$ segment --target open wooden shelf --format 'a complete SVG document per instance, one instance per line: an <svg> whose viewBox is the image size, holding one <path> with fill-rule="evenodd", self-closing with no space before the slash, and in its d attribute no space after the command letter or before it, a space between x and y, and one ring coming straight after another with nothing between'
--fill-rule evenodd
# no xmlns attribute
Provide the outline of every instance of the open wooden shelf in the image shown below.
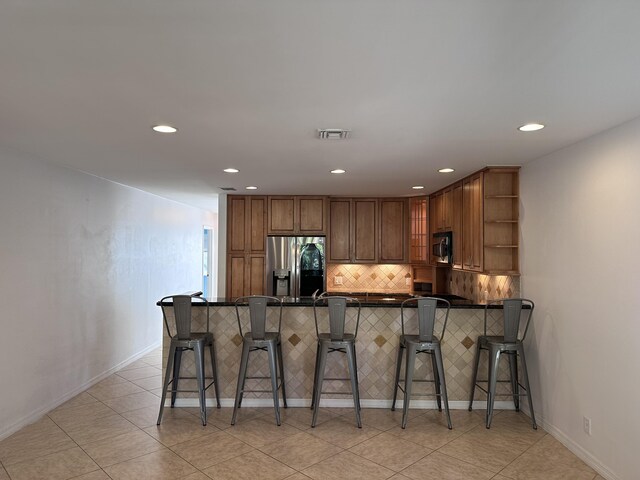
<svg viewBox="0 0 640 480"><path fill-rule="evenodd" d="M490 169L485 172L484 179L484 273L513 275L519 273L519 177L517 168L504 168L500 169Z"/></svg>

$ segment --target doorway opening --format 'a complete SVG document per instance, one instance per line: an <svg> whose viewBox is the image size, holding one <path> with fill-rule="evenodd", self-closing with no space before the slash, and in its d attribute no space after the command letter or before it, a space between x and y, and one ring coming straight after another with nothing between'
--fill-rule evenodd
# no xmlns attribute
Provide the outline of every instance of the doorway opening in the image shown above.
<svg viewBox="0 0 640 480"><path fill-rule="evenodd" d="M203 229L202 266L202 290L204 298L210 298L212 295L214 281L213 272L215 272L213 255L214 249L214 231L212 227L204 226Z"/></svg>

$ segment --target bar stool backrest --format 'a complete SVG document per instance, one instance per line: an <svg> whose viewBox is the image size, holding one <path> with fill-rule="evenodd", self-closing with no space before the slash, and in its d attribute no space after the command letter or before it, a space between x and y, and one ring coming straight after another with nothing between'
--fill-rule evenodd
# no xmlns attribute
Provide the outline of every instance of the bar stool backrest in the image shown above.
<svg viewBox="0 0 640 480"><path fill-rule="evenodd" d="M503 330L504 342L509 343L516 343L518 340L523 341L526 335L531 319L534 307L533 301L527 299L517 298L511 298L513 299L496 300L488 302L485 306L484 325L484 335L487 336L487 322L489 306L491 305L502 304L503 316ZM530 307L525 327L521 338L518 338L520 333L522 318L523 318L522 311L525 305Z"/></svg>
<svg viewBox="0 0 640 480"><path fill-rule="evenodd" d="M450 304L447 300L431 297L417 297L408 299L402 302L401 307L401 322L402 334L405 335L405 322L404 309L414 302L417 306L418 339L422 342L429 342L433 341L434 335L438 302L446 304L446 312L440 339L441 340L444 335L449 314Z"/></svg>
<svg viewBox="0 0 640 480"><path fill-rule="evenodd" d="M329 326L329 332L331 340L339 341L344 339L345 335L346 315L347 305L352 304L357 306L357 311L356 322L354 332L354 339L357 335L359 325L361 305L359 300L350 297L334 296L319 296L314 301L314 317L316 325L316 332L319 336L319 321L316 307L324 305L328 306Z"/></svg>
<svg viewBox="0 0 640 480"><path fill-rule="evenodd" d="M242 324L241 320L240 307L248 305L250 325L250 331L252 339L257 340L264 340L267 328L267 307L270 302L279 305L279 317L277 330L279 334L281 329L283 299L276 297L254 295L236 298L235 305L240 335L243 336Z"/></svg>
<svg viewBox="0 0 640 480"><path fill-rule="evenodd" d="M209 332L209 302L205 299L199 296L202 292L192 295L172 295L164 297L160 300L160 304L171 298L172 306L161 305L164 321L168 336L171 338L176 337L180 340L187 340L191 338L192 332L192 303L194 299L206 306L206 331ZM173 310L174 324L174 329L171 328L167 315L167 312L171 309Z"/></svg>

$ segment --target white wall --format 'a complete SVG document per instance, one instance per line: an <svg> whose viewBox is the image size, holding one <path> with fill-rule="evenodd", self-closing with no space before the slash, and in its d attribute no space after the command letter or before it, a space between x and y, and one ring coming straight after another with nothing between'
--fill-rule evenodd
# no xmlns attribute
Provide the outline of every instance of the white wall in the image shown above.
<svg viewBox="0 0 640 480"><path fill-rule="evenodd" d="M217 225L215 215L89 175L0 151L0 290L3 299L0 320L0 438L62 400L66 396L115 366L161 341L162 315L155 302L163 295L202 288L202 225Z"/></svg>
<svg viewBox="0 0 640 480"><path fill-rule="evenodd" d="M608 478L637 479L640 474L640 407L640 210L640 120L636 120L524 165L521 174L522 214L522 294L534 300L536 304L527 359L532 371L535 409L553 434L600 469ZM592 419L592 437L583 432L583 415Z"/></svg>

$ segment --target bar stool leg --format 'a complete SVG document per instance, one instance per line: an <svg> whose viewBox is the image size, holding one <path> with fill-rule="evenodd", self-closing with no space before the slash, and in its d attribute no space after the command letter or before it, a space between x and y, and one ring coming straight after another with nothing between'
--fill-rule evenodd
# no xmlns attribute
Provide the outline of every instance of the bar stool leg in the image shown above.
<svg viewBox="0 0 640 480"><path fill-rule="evenodd" d="M215 345L215 341L212 341L210 345L210 351L212 371L216 401L216 405L218 409L221 408L220 401L219 389L218 378L216 355Z"/></svg>
<svg viewBox="0 0 640 480"><path fill-rule="evenodd" d="M173 408L175 403L177 390L178 390L180 371L182 354L184 349L178 346L175 350L174 362L173 371L173 381L171 395L171 408Z"/></svg>
<svg viewBox="0 0 640 480"><path fill-rule="evenodd" d="M282 344L279 340L276 347L278 358L279 368L280 374L280 378L282 389L283 404L284 408L287 408L286 392L285 383L285 377L283 359L282 348Z"/></svg>
<svg viewBox="0 0 640 480"><path fill-rule="evenodd" d="M487 403L486 422L486 428L489 429L491 425L493 414L495 398L497 390L497 377L500 355L501 353L499 349L491 347L489 351L489 379Z"/></svg>
<svg viewBox="0 0 640 480"><path fill-rule="evenodd" d="M279 427L281 424L279 407L278 384L278 373L276 356L277 356L276 349L277 351L277 341L267 343L267 348L272 388L272 391L274 407L276 423Z"/></svg>
<svg viewBox="0 0 640 480"><path fill-rule="evenodd" d="M166 369L162 395L160 405L159 413L157 421L157 425L160 425L162 419L164 406L165 403L168 386L170 382L173 368L174 358L176 348L171 345L168 356Z"/></svg>
<svg viewBox="0 0 640 480"><path fill-rule="evenodd" d="M354 363L356 367L355 370L355 375L356 383L359 387L359 381L357 366L357 355L355 345L353 347L353 353ZM359 388L358 388L357 392L358 394L358 409L361 410L360 397L359 392Z"/></svg>
<svg viewBox="0 0 640 480"><path fill-rule="evenodd" d="M530 410L530 414L532 422L532 426L534 430L537 430L537 424L535 418L534 410L530 391L530 387L524 352L524 348L522 344L518 344L518 352L521 358L523 378L525 384L524 386L526 390Z"/></svg>
<svg viewBox="0 0 640 480"><path fill-rule="evenodd" d="M350 376L354 405L357 427L362 428L360 413L360 407L359 394L357 374L357 367L355 355L354 351L356 346L352 343L348 343L346 347L347 358L350 372Z"/></svg>
<svg viewBox="0 0 640 480"><path fill-rule="evenodd" d="M246 376L247 367L250 348L246 341L243 344L242 352L241 361L239 369L237 386L231 425L235 424L237 416L237 409L239 408L242 397L244 386L244 380Z"/></svg>
<svg viewBox="0 0 640 480"><path fill-rule="evenodd" d="M474 359L474 365L472 383L470 395L468 411L472 411L473 404L478 372L480 359L480 350L481 352L480 343L479 339L476 345L476 349Z"/></svg>
<svg viewBox="0 0 640 480"><path fill-rule="evenodd" d="M324 377L324 372L326 364L326 360L328 352L328 345L319 342L318 356L319 356L317 375L315 393L314 402L313 400L314 407L311 426L313 428L316 424L322 388Z"/></svg>
<svg viewBox="0 0 640 480"><path fill-rule="evenodd" d="M437 377L439 381L439 389L441 393L447 419L448 427L451 431L452 425L449 408L448 400L445 377L442 355L440 345L436 345L433 355L436 364L437 372Z"/></svg>
<svg viewBox="0 0 640 480"><path fill-rule="evenodd" d="M206 426L206 404L204 378L204 352L202 343L198 342L194 346L195 363L199 397L200 409L200 414L203 426Z"/></svg>
<svg viewBox="0 0 640 480"><path fill-rule="evenodd" d="M320 342L317 342L316 355L314 372L313 387L310 409L314 410L316 391L319 365L320 355Z"/></svg>
<svg viewBox="0 0 640 480"><path fill-rule="evenodd" d="M440 383L440 377L437 364L435 351L430 353L432 364L433 373L436 396L436 400L439 413L442 411L442 399L441 395L442 395Z"/></svg>
<svg viewBox="0 0 640 480"><path fill-rule="evenodd" d="M397 398L397 394L399 385L400 375L402 363L404 346L400 343L398 347L397 356L395 378L394 385L393 400L392 404L391 411L395 411L395 407Z"/></svg>
<svg viewBox="0 0 640 480"><path fill-rule="evenodd" d="M508 354L510 370L511 383L513 398L516 413L520 411L519 402L519 395L518 376L517 355L517 351L507 353Z"/></svg>
<svg viewBox="0 0 640 480"><path fill-rule="evenodd" d="M402 428L405 429L406 427L409 406L414 372L416 355L416 349L414 345L408 344L406 350L405 382L405 387L403 409Z"/></svg>

